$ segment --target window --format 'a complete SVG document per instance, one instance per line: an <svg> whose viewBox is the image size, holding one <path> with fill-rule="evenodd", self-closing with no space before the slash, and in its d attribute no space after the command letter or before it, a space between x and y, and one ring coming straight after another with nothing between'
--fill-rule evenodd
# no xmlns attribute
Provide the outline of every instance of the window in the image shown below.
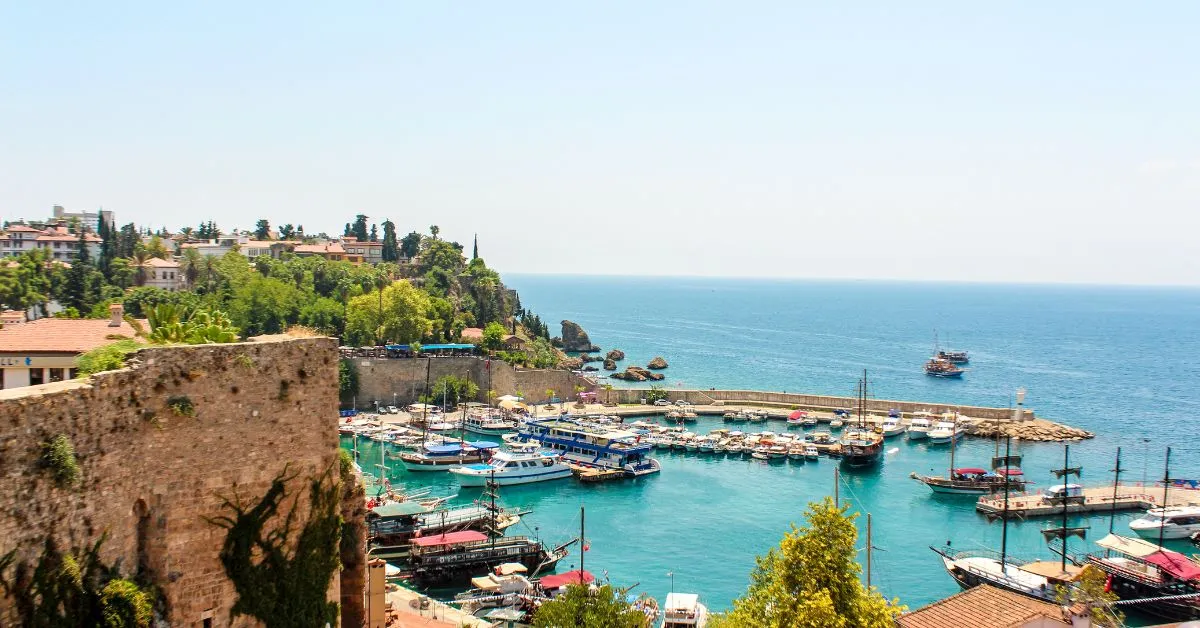
<svg viewBox="0 0 1200 628"><path fill-rule="evenodd" d="M78 377L78 368L70 368L68 372L70 379L74 379ZM2 381L0 381L0 387L2 387Z"/></svg>
<svg viewBox="0 0 1200 628"><path fill-rule="evenodd" d="M44 383L44 374L43 369L39 368L34 369L29 369L29 375L30 385L38 385Z"/></svg>
<svg viewBox="0 0 1200 628"><path fill-rule="evenodd" d="M52 382L58 382L63 381L63 368L49 368L49 380Z"/></svg>

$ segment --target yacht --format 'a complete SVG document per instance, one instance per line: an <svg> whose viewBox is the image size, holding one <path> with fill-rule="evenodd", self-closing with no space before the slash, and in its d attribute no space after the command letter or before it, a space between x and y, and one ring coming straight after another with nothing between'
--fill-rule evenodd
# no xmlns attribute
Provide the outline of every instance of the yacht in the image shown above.
<svg viewBox="0 0 1200 628"><path fill-rule="evenodd" d="M485 414L474 413L467 416L463 422L462 427L465 431L477 434L489 436L500 436L515 431L517 426L515 421Z"/></svg>
<svg viewBox="0 0 1200 628"><path fill-rule="evenodd" d="M659 462L649 456L653 446L639 441L638 435L632 432L578 420L560 419L530 420L519 427L521 439L539 442L543 447L560 452L565 461L602 469L622 470L630 477L652 474L662 470Z"/></svg>
<svg viewBox="0 0 1200 628"><path fill-rule="evenodd" d="M938 421L928 432L928 439L931 444L949 444L953 441L960 439L965 432L964 428L959 427L955 421Z"/></svg>
<svg viewBox="0 0 1200 628"><path fill-rule="evenodd" d="M708 611L706 607L699 602L699 596L695 594L679 593L672 592L668 594L662 609L663 621L660 628L702 628L707 625Z"/></svg>
<svg viewBox="0 0 1200 628"><path fill-rule="evenodd" d="M884 438L892 438L905 433L906 429L899 417L889 417L884 420L881 426L882 434Z"/></svg>
<svg viewBox="0 0 1200 628"><path fill-rule="evenodd" d="M1181 507L1155 508L1147 511L1142 517L1130 522L1129 526L1137 535L1150 540L1165 539L1182 539L1190 537L1193 533L1200 532L1200 506L1185 506Z"/></svg>
<svg viewBox="0 0 1200 628"><path fill-rule="evenodd" d="M500 452L493 455L487 464L475 464L451 467L448 471L458 476L461 485L465 487L481 487L492 481L501 486L523 484L570 478L573 472L556 454L540 453L518 453Z"/></svg>
<svg viewBox="0 0 1200 628"><path fill-rule="evenodd" d="M908 426L907 432L909 440L922 440L928 438L928 433L931 428L932 424L929 413L923 412L919 412L914 414Z"/></svg>
<svg viewBox="0 0 1200 628"><path fill-rule="evenodd" d="M447 471L453 466L460 466L465 464L482 462L490 457L499 447L498 443L483 441L469 443L458 443L439 445L426 444L418 451L401 454L399 458L407 471Z"/></svg>

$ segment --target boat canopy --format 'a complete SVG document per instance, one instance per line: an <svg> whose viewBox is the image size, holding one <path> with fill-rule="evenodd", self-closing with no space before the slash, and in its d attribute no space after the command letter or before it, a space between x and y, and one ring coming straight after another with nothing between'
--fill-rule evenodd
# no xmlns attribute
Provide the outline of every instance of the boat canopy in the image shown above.
<svg viewBox="0 0 1200 628"><path fill-rule="evenodd" d="M426 537L414 538L411 542L414 546L421 547L431 547L456 544L461 543L484 541L488 539L487 535L477 531L469 530L453 532Z"/></svg>
<svg viewBox="0 0 1200 628"><path fill-rule="evenodd" d="M997 475L1006 476L1020 476L1024 475L1023 471L1019 469L1011 468L1003 468L995 470Z"/></svg>
<svg viewBox="0 0 1200 628"><path fill-rule="evenodd" d="M665 610L685 610L690 611L696 609L699 602L699 597L697 594L675 593L673 592L668 594L666 601L664 606Z"/></svg>
<svg viewBox="0 0 1200 628"><path fill-rule="evenodd" d="M450 454L459 453L464 447L460 444L449 444L447 445L429 445L425 446L426 452L433 454Z"/></svg>
<svg viewBox="0 0 1200 628"><path fill-rule="evenodd" d="M587 584L592 582L596 579L590 572L578 570L573 570L565 573L549 575L542 577L539 582L543 589L556 589L569 584Z"/></svg>
<svg viewBox="0 0 1200 628"><path fill-rule="evenodd" d="M954 473L961 475L983 475L987 473L987 471L981 468L954 468Z"/></svg>
<svg viewBox="0 0 1200 628"><path fill-rule="evenodd" d="M495 449L499 447L498 443L491 441L474 441L466 444L477 449Z"/></svg>
<svg viewBox="0 0 1200 628"><path fill-rule="evenodd" d="M525 573L529 570L524 564L516 562L510 562L508 563L503 563L495 567L495 572L499 575L511 575L517 573Z"/></svg>
<svg viewBox="0 0 1200 628"><path fill-rule="evenodd" d="M807 412L799 410L795 410L789 414L788 419L795 419L802 418L807 416Z"/></svg>
<svg viewBox="0 0 1200 628"><path fill-rule="evenodd" d="M428 512L428 509L416 502L407 501L403 502L392 502L375 507L371 512L380 517L407 516L422 514Z"/></svg>
<svg viewBox="0 0 1200 628"><path fill-rule="evenodd" d="M1140 539L1121 536L1111 533L1097 541L1097 545L1105 549L1114 551L1138 558L1142 558L1160 551L1160 547L1154 544Z"/></svg>
<svg viewBox="0 0 1200 628"><path fill-rule="evenodd" d="M1155 553L1142 557L1142 561L1158 566L1161 570L1179 580L1186 581L1200 579L1200 566L1188 559L1185 555L1173 551L1161 549Z"/></svg>

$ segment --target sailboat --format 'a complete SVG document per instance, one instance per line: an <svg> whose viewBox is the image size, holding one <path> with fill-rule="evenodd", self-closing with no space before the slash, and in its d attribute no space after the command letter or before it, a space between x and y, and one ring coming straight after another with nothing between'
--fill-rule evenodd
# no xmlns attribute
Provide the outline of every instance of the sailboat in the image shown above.
<svg viewBox="0 0 1200 628"><path fill-rule="evenodd" d="M1022 491L1028 482L1023 479L1023 471L1010 465L1015 456L993 457L993 468L990 472L984 469L975 467L955 468L956 439L951 437L949 441L950 445L950 459L947 476L922 476L914 473L909 476L927 485L934 493L958 495L985 495L1007 489ZM957 425L957 414L955 420L949 429L952 434L959 429ZM1018 466L1020 457L1016 457Z"/></svg>
<svg viewBox="0 0 1200 628"><path fill-rule="evenodd" d="M849 467L865 467L878 464L882 458L884 441L883 436L875 431L866 423L867 374L865 368L862 379L858 385L858 416L855 425L846 429L841 442L842 456L842 463Z"/></svg>

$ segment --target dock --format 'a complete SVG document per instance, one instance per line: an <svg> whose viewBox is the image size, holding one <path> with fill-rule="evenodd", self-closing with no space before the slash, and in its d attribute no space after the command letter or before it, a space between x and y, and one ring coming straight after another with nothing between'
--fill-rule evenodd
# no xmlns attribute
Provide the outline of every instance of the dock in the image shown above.
<svg viewBox="0 0 1200 628"><path fill-rule="evenodd" d="M1088 487L1083 488L1081 498L1070 500L1066 508L1067 514L1094 513L1107 513L1112 511L1145 510L1161 506L1163 491L1162 486L1147 486L1139 484L1119 484L1115 501L1113 485ZM1045 492L1009 494L1007 519L1022 519L1038 517L1061 516L1064 507L1061 502L1051 502L1044 499ZM1171 486L1167 494L1168 507L1200 505L1200 489ZM992 517L1004 517L1004 498L1002 494L983 496L976 503L976 511Z"/></svg>

